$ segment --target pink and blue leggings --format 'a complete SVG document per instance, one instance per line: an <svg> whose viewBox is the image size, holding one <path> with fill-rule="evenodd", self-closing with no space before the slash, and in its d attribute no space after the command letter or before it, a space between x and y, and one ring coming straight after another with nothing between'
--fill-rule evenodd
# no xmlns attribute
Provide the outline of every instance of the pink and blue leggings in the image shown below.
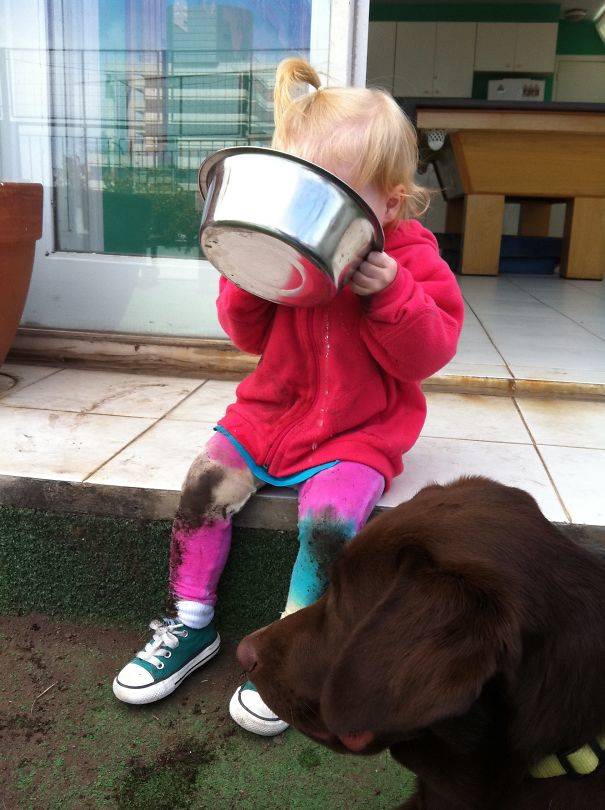
<svg viewBox="0 0 605 810"><path fill-rule="evenodd" d="M190 600L214 606L216 602L216 589L230 550L232 517L264 482L255 477L237 451L223 434L216 433L193 463L186 478L172 532L170 556L170 584L174 600ZM317 473L299 486L299 551L292 573L285 614L291 613L316 601L326 588L331 565L345 542L353 537L364 525L383 491L384 479L377 471L363 464L345 461Z"/></svg>

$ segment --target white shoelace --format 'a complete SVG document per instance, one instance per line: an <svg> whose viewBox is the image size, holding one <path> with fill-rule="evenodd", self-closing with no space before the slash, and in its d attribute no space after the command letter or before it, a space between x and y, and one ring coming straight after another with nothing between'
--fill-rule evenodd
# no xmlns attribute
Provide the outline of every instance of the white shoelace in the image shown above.
<svg viewBox="0 0 605 810"><path fill-rule="evenodd" d="M145 648L137 653L136 657L149 662L160 669L163 668L163 662L160 661L160 657L168 658L171 654L170 651L178 647L179 643L179 637L185 637L187 634L183 624L173 619L153 620L148 626L155 632L152 638L146 645Z"/></svg>

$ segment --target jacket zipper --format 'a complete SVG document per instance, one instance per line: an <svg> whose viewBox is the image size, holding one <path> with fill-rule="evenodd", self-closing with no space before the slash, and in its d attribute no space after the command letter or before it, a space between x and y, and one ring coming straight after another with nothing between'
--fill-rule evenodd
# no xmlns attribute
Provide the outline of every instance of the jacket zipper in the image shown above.
<svg viewBox="0 0 605 810"><path fill-rule="evenodd" d="M308 311L307 324L307 328L310 346L315 368L315 375L316 387L315 394L309 408L305 410L303 414L291 424L282 431L273 442L265 457L263 467L268 468L276 456L282 445L285 440L297 426L301 424L308 415L312 412L317 400L320 389L320 379L319 356L316 348L313 329L312 328L315 310L311 307Z"/></svg>

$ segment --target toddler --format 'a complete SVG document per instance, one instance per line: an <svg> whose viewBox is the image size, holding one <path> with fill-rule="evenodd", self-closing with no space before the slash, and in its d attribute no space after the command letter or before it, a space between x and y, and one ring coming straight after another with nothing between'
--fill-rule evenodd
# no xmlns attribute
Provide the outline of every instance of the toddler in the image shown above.
<svg viewBox="0 0 605 810"><path fill-rule="evenodd" d="M378 89L321 87L316 71L302 59L287 59L279 65L276 78L274 148L305 158L337 175L357 190L375 212L385 231L385 252L371 252L347 285L329 304L312 308L287 307L259 299L221 276L217 306L220 323L235 345L245 352L263 355L257 369L237 387L236 402L229 406L215 433L188 471L172 531L170 559L170 588L174 603L173 616L151 623L153 637L119 673L112 684L116 698L139 705L161 699L218 652L220 640L213 620L217 585L229 554L232 517L264 483L299 488L299 547L283 616L314 602L325 590L330 565L343 545L361 529L392 478L402 472L402 455L414 445L425 419L426 407L420 384L454 357L463 319L463 303L455 278L439 254L434 236L413 218L426 208L426 193L414 183L418 155L414 129L391 96ZM284 731L288 724L271 712L249 681L237 689L229 705L232 718L244 728L268 736ZM310 84L315 93L295 93Z"/></svg>

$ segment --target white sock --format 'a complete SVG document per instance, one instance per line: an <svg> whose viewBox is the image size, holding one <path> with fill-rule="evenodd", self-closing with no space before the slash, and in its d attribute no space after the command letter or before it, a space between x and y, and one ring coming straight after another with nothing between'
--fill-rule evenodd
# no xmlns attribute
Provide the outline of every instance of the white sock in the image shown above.
<svg viewBox="0 0 605 810"><path fill-rule="evenodd" d="M211 605L191 600L178 600L176 603L178 620L188 627L195 629L200 629L206 626L212 621L214 614L214 607Z"/></svg>

